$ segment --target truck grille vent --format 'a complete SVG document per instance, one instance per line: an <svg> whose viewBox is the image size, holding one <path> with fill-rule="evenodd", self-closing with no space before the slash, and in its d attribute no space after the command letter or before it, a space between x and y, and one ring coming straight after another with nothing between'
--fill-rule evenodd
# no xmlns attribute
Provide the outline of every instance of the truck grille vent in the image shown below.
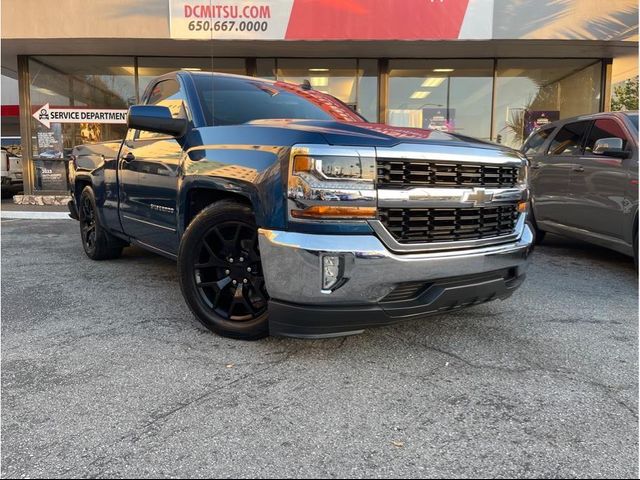
<svg viewBox="0 0 640 480"><path fill-rule="evenodd" d="M506 206L474 208L379 208L379 219L394 238L400 243L423 243L471 240L509 235L513 233L517 222L518 214L516 205L506 205Z"/></svg>
<svg viewBox="0 0 640 480"><path fill-rule="evenodd" d="M485 165L454 163L439 163L427 160L399 160L382 158L377 160L377 183L379 187L390 188L416 187L425 186L448 187L472 187L477 186L507 188L516 186L518 179L518 167L501 165Z"/></svg>
<svg viewBox="0 0 640 480"><path fill-rule="evenodd" d="M423 291L431 285L430 283L420 282L405 282L397 285L395 289L381 300L383 302L405 301L417 298Z"/></svg>

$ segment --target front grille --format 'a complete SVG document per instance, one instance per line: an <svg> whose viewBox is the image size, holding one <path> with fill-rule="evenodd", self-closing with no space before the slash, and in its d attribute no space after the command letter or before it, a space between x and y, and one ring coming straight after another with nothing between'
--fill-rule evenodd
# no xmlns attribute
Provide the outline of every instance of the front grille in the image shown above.
<svg viewBox="0 0 640 480"><path fill-rule="evenodd" d="M382 158L377 160L377 183L379 187L392 188L433 186L440 187L472 187L477 186L507 188L516 186L518 181L518 167L506 165L484 165L460 163L440 163L429 160L399 160Z"/></svg>
<svg viewBox="0 0 640 480"><path fill-rule="evenodd" d="M394 238L400 243L424 243L472 240L503 236L513 234L518 216L517 205L504 206L475 208L379 208L379 219Z"/></svg>

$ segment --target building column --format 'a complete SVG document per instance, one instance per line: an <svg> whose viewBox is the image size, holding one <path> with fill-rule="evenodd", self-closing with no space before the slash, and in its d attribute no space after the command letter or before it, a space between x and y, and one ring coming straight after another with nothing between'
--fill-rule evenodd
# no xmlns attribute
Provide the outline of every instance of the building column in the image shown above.
<svg viewBox="0 0 640 480"><path fill-rule="evenodd" d="M28 56L21 55L17 57L18 73L19 106L20 112L20 129L22 156L23 182L24 195L32 195L34 191L34 175L35 171L32 157L33 151L32 147L31 124L31 115L32 111L30 97L30 86L29 63Z"/></svg>
<svg viewBox="0 0 640 480"><path fill-rule="evenodd" d="M386 122L388 103L388 94L389 72L389 59L383 58L378 61L379 76L378 79L378 122L385 124Z"/></svg>
<svg viewBox="0 0 640 480"><path fill-rule="evenodd" d="M603 96L601 106L602 111L607 112L611 111L612 83L612 59L605 59L603 62L603 70L601 91Z"/></svg>

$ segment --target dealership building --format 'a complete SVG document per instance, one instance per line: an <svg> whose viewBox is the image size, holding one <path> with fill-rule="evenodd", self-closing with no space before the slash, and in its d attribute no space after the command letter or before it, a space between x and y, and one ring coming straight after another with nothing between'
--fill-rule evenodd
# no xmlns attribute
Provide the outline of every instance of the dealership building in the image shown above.
<svg viewBox="0 0 640 480"><path fill-rule="evenodd" d="M297 83L309 82L312 88L335 95L370 121L402 126L445 130L517 147L536 126L556 119L610 109L613 85L638 75L638 0L105 0L80 1L2 0L2 144L19 143L23 159L25 194L52 195L66 192L66 164L75 145L124 137L127 107L139 102L148 82L154 77L178 69L226 72Z"/></svg>

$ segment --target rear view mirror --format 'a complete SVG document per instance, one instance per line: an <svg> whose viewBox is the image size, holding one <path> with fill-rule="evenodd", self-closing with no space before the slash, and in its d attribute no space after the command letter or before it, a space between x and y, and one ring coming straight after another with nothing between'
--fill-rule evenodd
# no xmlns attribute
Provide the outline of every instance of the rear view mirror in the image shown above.
<svg viewBox="0 0 640 480"><path fill-rule="evenodd" d="M186 133L188 124L187 120L183 118L173 118L170 109L164 106L148 105L134 105L129 108L127 119L127 125L129 129L134 129L164 134L176 137L181 137Z"/></svg>
<svg viewBox="0 0 640 480"><path fill-rule="evenodd" d="M629 153L624 149L624 143L623 139L615 137L606 138L598 139L595 143L593 150L593 154L598 155L626 159Z"/></svg>

